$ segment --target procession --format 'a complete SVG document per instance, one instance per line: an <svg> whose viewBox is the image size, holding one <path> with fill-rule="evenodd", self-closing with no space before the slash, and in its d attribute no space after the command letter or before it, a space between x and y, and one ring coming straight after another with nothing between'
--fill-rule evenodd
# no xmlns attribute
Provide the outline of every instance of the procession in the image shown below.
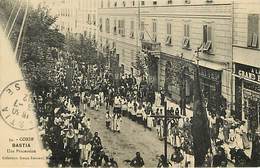
<svg viewBox="0 0 260 168"><path fill-rule="evenodd" d="M12 161L19 158L13 156L16 151L34 151L36 155L28 157L29 153L24 152L22 158L39 158L27 162L42 161L48 167L107 167L111 168L124 167L155 167L159 168L178 167L182 168L195 167L260 167L260 54L259 35L260 2L256 0L245 1L241 0L182 0L175 1L169 0L61 0L40 0L34 1L24 0L0 0L1 41L0 50L2 67L1 76L0 111L3 134L9 138L3 138L8 145L1 143L7 154L0 157L0 166L8 167L4 160ZM6 127L12 129L18 137L12 137ZM25 161L20 166L31 167Z"/></svg>
<svg viewBox="0 0 260 168"><path fill-rule="evenodd" d="M148 131L152 131L154 136L161 142L164 137L164 128L163 119L156 117L164 114L165 110L163 106L165 97L162 90L158 93L144 79L138 84L134 76L128 74L124 74L116 87L109 70L98 69L96 65L89 68L86 74L86 67L70 63L76 60L65 61L71 54L60 51L59 56L60 60L57 61L54 72L56 76L56 80L59 87L53 88L48 91L42 90L37 91L34 97L37 105L38 113L40 134L44 143L45 149L48 154L49 164L52 167L81 167L118 167L117 163L120 160L115 160L111 154L104 152L101 139L100 138L98 132L91 132L92 121L88 116L89 111L96 113L102 113L104 120L105 129L107 129L113 134L120 134L122 125L129 120L141 126ZM208 114L209 123L212 145L205 159L204 167L224 167L229 165L232 161L237 166L245 166L250 163L250 158L245 154L245 150L250 149L249 140L246 131L243 127L244 123L237 122L232 118L225 118L212 114ZM168 107L166 113L173 117L169 122L167 126L167 142L173 150L173 153L169 154L170 160L165 160L163 155L158 158L158 165L153 165L159 167L194 167L192 127L192 117L185 116L180 113L180 109L177 105L176 108L172 107ZM140 167L145 166L145 161L137 161L129 160L129 166L134 167ZM64 68L72 66L73 72L71 83L66 81L68 77ZM230 148L225 147L229 145Z"/></svg>

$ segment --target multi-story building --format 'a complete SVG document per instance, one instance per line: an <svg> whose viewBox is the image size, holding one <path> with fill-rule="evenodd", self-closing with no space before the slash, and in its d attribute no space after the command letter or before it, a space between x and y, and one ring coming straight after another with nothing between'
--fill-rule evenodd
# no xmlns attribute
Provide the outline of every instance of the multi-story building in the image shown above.
<svg viewBox="0 0 260 168"><path fill-rule="evenodd" d="M84 25L84 32L87 37L91 39L96 41L97 39L97 21L97 13L98 1L94 0L87 0L89 1L81 0L85 2L84 7L84 23L81 24Z"/></svg>
<svg viewBox="0 0 260 168"><path fill-rule="evenodd" d="M62 33L83 34L87 36L87 32L88 33L88 37L95 37L96 35L96 24L97 10L96 5L97 7L97 2L94 0L59 0L53 1L55 0L45 0L43 4L43 5L48 6L51 10L51 15L56 16L57 16L56 26Z"/></svg>
<svg viewBox="0 0 260 168"><path fill-rule="evenodd" d="M257 0L250 0L246 1L240 0L234 0L234 22L233 27L234 31L233 38L233 48L234 72L233 70L234 76L233 80L234 82L233 87L234 89L235 115L246 122L250 130L258 128L260 131L260 47L259 43L260 31L260 2Z"/></svg>
<svg viewBox="0 0 260 168"><path fill-rule="evenodd" d="M78 21L78 16L79 14L77 9L78 7L77 3L71 0L59 0L55 2L54 6L52 6L51 11L52 15L57 16L57 20L56 23L57 27L61 32L65 34L69 32L70 33L76 33L79 26Z"/></svg>
<svg viewBox="0 0 260 168"><path fill-rule="evenodd" d="M227 105L230 112L231 95L232 93L231 87L232 51L232 4L231 0L151 0L101 0L98 9L98 20L99 30L98 41L104 52L108 54L115 51L119 60L119 66L123 67L124 72L135 73L135 57L139 52L141 47L148 55L148 60L149 82L153 84L155 88L165 88L171 98L178 103L182 97L186 97L186 103L188 104L192 102L193 77L194 65L199 64L200 76L203 92L208 101L209 105L211 111L216 111L219 105L216 100L220 100L222 96L227 100ZM200 58L198 62L196 58Z"/></svg>

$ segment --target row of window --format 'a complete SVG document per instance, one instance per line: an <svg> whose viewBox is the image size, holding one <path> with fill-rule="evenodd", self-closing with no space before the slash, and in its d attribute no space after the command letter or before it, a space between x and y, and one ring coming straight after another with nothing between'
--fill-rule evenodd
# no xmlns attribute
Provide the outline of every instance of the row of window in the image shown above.
<svg viewBox="0 0 260 168"><path fill-rule="evenodd" d="M259 48L259 14L249 14L248 17L248 29L247 46L251 48ZM212 24L205 24L202 28L203 36L203 40L201 45L201 49L206 52L210 52L209 53L213 52L213 29ZM120 34L123 38L124 37L126 36L125 25L125 20L114 20L112 29L114 35ZM183 48L190 49L191 42L190 41L190 23L185 23L183 27ZM152 32L151 34L147 33L149 37L147 37L148 39L146 40L152 40L153 42L157 42L157 21L153 20L151 28ZM165 44L171 46L172 44L172 24L168 22L166 26L166 33ZM146 30L144 21L141 21L140 26L140 32L139 36L140 40L144 40L145 38ZM133 21L130 21L130 25L129 38L133 38L132 39L136 38L135 35L135 21L131 20ZM106 33L111 33L110 20L108 17L105 22L105 29ZM102 32L102 18L100 18L100 32Z"/></svg>
<svg viewBox="0 0 260 168"><path fill-rule="evenodd" d="M201 48L204 51L209 53L213 51L213 46L212 48L213 42L211 41L213 41L212 37L213 37L212 25L208 24L207 25L203 25L203 40ZM125 37L125 20L114 20L113 30L113 34L117 36L117 33L123 37ZM185 23L183 29L184 29L183 40L183 48L186 49L190 49L190 25L189 23ZM154 42L157 42L157 32L158 34L157 25L157 21L153 19L152 26L152 32L151 34L147 33L149 37L147 37L148 39L146 40L150 40ZM171 46L172 44L172 24L168 22L166 28L166 34L165 45ZM140 40L145 40L145 36L146 30L144 21L140 21L140 32L139 36ZM130 21L130 25L129 38L135 39L135 23L132 19L132 21ZM105 22L105 31L106 33L110 33L110 20L108 17ZM103 31L102 22L102 18L100 18L100 20L99 29L101 33Z"/></svg>
<svg viewBox="0 0 260 168"><path fill-rule="evenodd" d="M112 4L110 0L105 0L108 3L106 4L107 6L106 5L107 8L114 7L133 7L138 6L138 2L137 2L134 0L126 1L122 1L120 5L118 1L114 1ZM173 4L173 0L166 0L166 4L170 5ZM153 0L152 3L152 5L156 6L157 5L159 0ZM140 3L141 6L145 6L146 5L145 0L141 0ZM191 2L191 0L184 0L182 1L186 4L190 4ZM101 0L100 7L103 8L104 8L104 0L103 0ZM205 2L209 3L213 2L213 0L205 0Z"/></svg>
<svg viewBox="0 0 260 168"><path fill-rule="evenodd" d="M67 8L68 9L62 9L58 12L58 16L68 16L68 17L72 16L72 11L71 10Z"/></svg>

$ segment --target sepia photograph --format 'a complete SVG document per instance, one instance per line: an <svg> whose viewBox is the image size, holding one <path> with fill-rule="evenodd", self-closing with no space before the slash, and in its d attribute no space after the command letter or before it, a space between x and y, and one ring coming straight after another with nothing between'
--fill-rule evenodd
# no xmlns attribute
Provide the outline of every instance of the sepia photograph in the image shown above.
<svg viewBox="0 0 260 168"><path fill-rule="evenodd" d="M122 168L126 167L145 168L163 168L174 167L178 168L201 167L260 167L260 0L0 0L0 168L73 167L77 168L92 167Z"/></svg>

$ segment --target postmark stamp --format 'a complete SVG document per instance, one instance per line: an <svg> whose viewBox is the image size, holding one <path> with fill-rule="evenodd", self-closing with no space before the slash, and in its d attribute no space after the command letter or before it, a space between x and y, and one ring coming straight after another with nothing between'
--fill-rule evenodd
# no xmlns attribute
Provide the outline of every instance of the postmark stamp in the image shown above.
<svg viewBox="0 0 260 168"><path fill-rule="evenodd" d="M7 85L2 91L0 95L0 110L1 116L4 122L13 128L20 130L29 130L35 128L37 124L35 115L33 102L31 98L32 97L29 90L28 90L26 86L26 82L23 80L17 80Z"/></svg>

